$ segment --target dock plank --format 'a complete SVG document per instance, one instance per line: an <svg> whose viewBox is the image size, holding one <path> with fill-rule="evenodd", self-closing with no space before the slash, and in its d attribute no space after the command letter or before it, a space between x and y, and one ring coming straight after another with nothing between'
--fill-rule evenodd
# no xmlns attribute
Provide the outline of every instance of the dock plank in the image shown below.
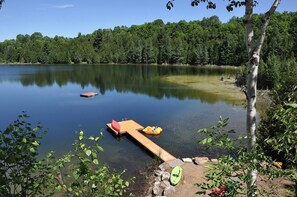
<svg viewBox="0 0 297 197"><path fill-rule="evenodd" d="M169 153L165 150L146 137L142 134L136 130L128 130L127 133L137 141L145 147L155 155L165 162L168 161L176 159L176 158Z"/></svg>
<svg viewBox="0 0 297 197"><path fill-rule="evenodd" d="M125 133L129 130L142 130L145 128L133 120L124 120L126 121L121 121L119 122L120 126L120 134L124 134ZM117 136L118 134L118 132L112 128L111 123L108 123L107 125Z"/></svg>
<svg viewBox="0 0 297 197"><path fill-rule="evenodd" d="M143 130L145 128L133 120L125 120L127 121L123 121L119 122L121 128L120 129L120 134L128 133L129 135L141 144L151 152L165 162L168 161L176 159L175 157L149 139L139 132L139 130ZM107 124L107 125L111 130L117 134L119 133L113 129L111 125L111 123Z"/></svg>

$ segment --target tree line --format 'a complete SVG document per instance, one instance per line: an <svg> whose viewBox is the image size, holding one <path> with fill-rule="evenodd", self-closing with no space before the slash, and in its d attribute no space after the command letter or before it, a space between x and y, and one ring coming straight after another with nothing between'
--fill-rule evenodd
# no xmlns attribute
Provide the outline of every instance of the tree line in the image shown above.
<svg viewBox="0 0 297 197"><path fill-rule="evenodd" d="M187 22L182 20L177 23L165 23L160 19L141 25L133 25L130 27L116 27L113 29L99 29L90 34L82 35L80 32L76 38L69 38L58 36L51 38L40 33L36 32L31 35L17 35L16 39L6 40L0 43L0 62L5 63L31 63L54 64L86 63L93 64L101 63L134 64L178 64L201 65L211 64L218 65L233 65L238 66L247 61L246 52L246 46L242 41L245 33L244 18L233 17L228 23L222 23L216 15L209 18L205 18L200 21L193 21ZM297 57L297 17L296 12L285 12L283 13L276 13L272 18L267 34L267 40L263 46L262 57L263 61L265 62L275 55L280 61L292 58ZM261 23L261 15L254 15L255 31L259 31Z"/></svg>

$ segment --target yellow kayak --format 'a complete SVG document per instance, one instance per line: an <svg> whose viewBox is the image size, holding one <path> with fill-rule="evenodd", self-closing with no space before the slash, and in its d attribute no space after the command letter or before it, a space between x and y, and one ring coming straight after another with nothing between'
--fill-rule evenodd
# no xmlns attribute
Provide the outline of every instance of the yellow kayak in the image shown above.
<svg viewBox="0 0 297 197"><path fill-rule="evenodd" d="M162 128L155 126L147 126L144 130L143 128L143 132L150 135L158 135L162 132Z"/></svg>

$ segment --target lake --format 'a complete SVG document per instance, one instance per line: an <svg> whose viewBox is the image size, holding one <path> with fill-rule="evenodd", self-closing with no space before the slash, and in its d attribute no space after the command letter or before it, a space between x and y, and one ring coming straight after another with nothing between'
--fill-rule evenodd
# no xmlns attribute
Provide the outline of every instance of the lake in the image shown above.
<svg viewBox="0 0 297 197"><path fill-rule="evenodd" d="M34 124L40 122L49 131L44 135L40 150L42 154L51 150L55 151L58 156L69 151L77 133L82 130L88 135L96 136L102 131L104 135L98 143L105 149L101 156L101 162L106 163L113 168L120 169L127 169L128 175L137 176L139 171L144 169L146 165L154 161L153 156L139 145L128 137L116 137L106 129L106 124L114 120L132 119L144 126L150 125L163 127L163 132L159 137L148 137L176 157L189 157L207 155L198 142L201 137L197 134L197 130L215 124L220 116L230 118L230 128L234 128L240 133L245 132L245 109L240 105L235 104L218 96L214 95L211 91L202 91L183 85L165 79L171 76L200 76L215 76L219 81L221 74L235 74L234 70L230 69L191 67L131 65L8 65L1 65L0 70L0 90L1 94L0 111L0 130L4 129L24 111L30 116L30 122ZM98 96L90 98L83 98L78 95L89 91L98 92Z"/></svg>

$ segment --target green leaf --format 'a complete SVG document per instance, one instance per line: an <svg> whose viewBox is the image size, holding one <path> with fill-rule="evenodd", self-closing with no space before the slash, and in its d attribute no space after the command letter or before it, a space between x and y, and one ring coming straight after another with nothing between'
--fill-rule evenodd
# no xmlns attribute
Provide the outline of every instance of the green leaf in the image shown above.
<svg viewBox="0 0 297 197"><path fill-rule="evenodd" d="M72 174L74 179L77 180L79 177L80 176L76 173L78 172L73 172Z"/></svg>
<svg viewBox="0 0 297 197"><path fill-rule="evenodd" d="M90 135L89 140L94 140L95 139L92 135L91 137Z"/></svg>
<svg viewBox="0 0 297 197"><path fill-rule="evenodd" d="M39 143L36 141L35 141L31 143L33 144L31 145L38 146L39 146Z"/></svg>
<svg viewBox="0 0 297 197"><path fill-rule="evenodd" d="M85 152L87 156L90 156L92 152L92 151L87 149Z"/></svg>
<svg viewBox="0 0 297 197"><path fill-rule="evenodd" d="M81 143L80 146L80 147L82 150L85 146L85 144Z"/></svg>
<svg viewBox="0 0 297 197"><path fill-rule="evenodd" d="M285 105L290 107L294 108L297 108L297 104L295 103L289 103Z"/></svg>
<svg viewBox="0 0 297 197"><path fill-rule="evenodd" d="M129 182L127 180L125 183L126 187L129 187Z"/></svg>
<svg viewBox="0 0 297 197"><path fill-rule="evenodd" d="M34 148L32 146L29 150L33 153L35 153L36 152Z"/></svg>
<svg viewBox="0 0 297 197"><path fill-rule="evenodd" d="M63 186L60 185L56 186L56 190L61 191L62 187Z"/></svg>
<svg viewBox="0 0 297 197"><path fill-rule="evenodd" d="M94 164L98 165L99 163L97 159L94 159L93 162Z"/></svg>
<svg viewBox="0 0 297 197"><path fill-rule="evenodd" d="M27 139L25 138L23 138L23 142L26 143L27 143Z"/></svg>
<svg viewBox="0 0 297 197"><path fill-rule="evenodd" d="M96 152L92 152L92 156L93 158L97 158L97 156Z"/></svg>
<svg viewBox="0 0 297 197"><path fill-rule="evenodd" d="M203 144L209 143L213 141L213 139L211 138L206 138L202 140L201 139L200 143Z"/></svg>
<svg viewBox="0 0 297 197"><path fill-rule="evenodd" d="M98 149L99 150L102 152L104 152L104 150L101 146L100 147L97 143L96 146Z"/></svg>

